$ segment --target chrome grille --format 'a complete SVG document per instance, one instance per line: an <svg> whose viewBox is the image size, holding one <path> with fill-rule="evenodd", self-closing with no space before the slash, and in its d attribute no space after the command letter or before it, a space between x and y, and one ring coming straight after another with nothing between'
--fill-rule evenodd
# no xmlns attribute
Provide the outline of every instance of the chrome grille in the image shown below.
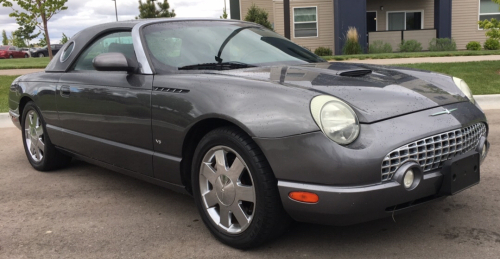
<svg viewBox="0 0 500 259"><path fill-rule="evenodd" d="M486 133L486 126L483 122L464 128L442 133L419 140L413 142L392 151L385 157L382 163L382 181L387 181L391 180L393 176L400 166L409 161L414 161L420 164L424 173L432 170L441 168L444 162L458 155L468 152L476 147L480 138Z"/></svg>

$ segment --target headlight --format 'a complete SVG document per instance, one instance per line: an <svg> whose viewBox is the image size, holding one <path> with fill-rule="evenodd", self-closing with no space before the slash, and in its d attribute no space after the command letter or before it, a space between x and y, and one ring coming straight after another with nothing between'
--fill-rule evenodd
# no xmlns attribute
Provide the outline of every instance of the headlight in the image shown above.
<svg viewBox="0 0 500 259"><path fill-rule="evenodd" d="M471 102L475 104L475 100L469 87L464 80L463 80L459 78L453 77L453 79L458 88L466 95Z"/></svg>
<svg viewBox="0 0 500 259"><path fill-rule="evenodd" d="M323 95L314 98L311 102L311 112L316 123L327 137L339 144L344 145L352 143L359 135L360 130L358 118L352 108L344 102L334 97Z"/></svg>

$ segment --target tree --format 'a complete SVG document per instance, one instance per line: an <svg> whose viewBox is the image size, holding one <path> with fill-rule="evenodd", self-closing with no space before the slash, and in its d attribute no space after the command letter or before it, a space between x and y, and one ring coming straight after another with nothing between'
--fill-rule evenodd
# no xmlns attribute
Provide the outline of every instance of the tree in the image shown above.
<svg viewBox="0 0 500 259"><path fill-rule="evenodd" d="M153 0L146 0L145 4L140 0L139 1L139 10L140 14L135 18L138 19L157 18L166 17L164 18L174 17L176 16L175 11L173 8L170 12L170 6L168 2L168 0L164 0L163 3L160 2L155 5Z"/></svg>
<svg viewBox="0 0 500 259"><path fill-rule="evenodd" d="M36 44L40 47L42 47L47 46L45 34L41 34L44 36L41 38L40 38L38 43Z"/></svg>
<svg viewBox="0 0 500 259"><path fill-rule="evenodd" d="M2 30L2 45L8 45L9 43L9 42L6 31L4 30Z"/></svg>
<svg viewBox="0 0 500 259"><path fill-rule="evenodd" d="M269 22L268 17L269 16L268 12L261 8L260 8L254 4L252 4L252 5L248 10L247 14L244 20L247 21L256 23L261 25L271 30L273 30L273 25Z"/></svg>
<svg viewBox="0 0 500 259"><path fill-rule="evenodd" d="M60 44L64 44L68 42L69 39L68 38L64 33L62 33L62 37L60 43Z"/></svg>
<svg viewBox="0 0 500 259"><path fill-rule="evenodd" d="M8 15L11 17L15 17L18 24L27 24L31 26L35 26L44 32L46 42L48 47L48 51L50 59L54 58L53 57L52 49L50 47L50 40L48 28L48 21L56 14L63 10L68 9L65 5L68 0L0 0L3 6L12 8L13 12ZM15 3L23 10L21 11L14 9L12 3Z"/></svg>
<svg viewBox="0 0 500 259"><path fill-rule="evenodd" d="M21 26L17 29L19 30L14 31L13 33L16 37L24 42L24 45L29 46L29 45L31 41L39 36L41 32L35 33L34 32L36 28L36 26L28 24L18 24Z"/></svg>
<svg viewBox="0 0 500 259"><path fill-rule="evenodd" d="M227 19L228 17L226 6L226 1L224 0L224 2L223 15L219 17L221 18L219 19Z"/></svg>
<svg viewBox="0 0 500 259"><path fill-rule="evenodd" d="M490 19L492 20L487 20L479 21L479 27L486 30L486 36L490 37L492 39L496 40L500 40L500 21L494 18ZM500 4L500 0L491 0L494 2L498 4Z"/></svg>
<svg viewBox="0 0 500 259"><path fill-rule="evenodd" d="M219 17L222 19L227 19L228 17L227 10L226 12L226 7L224 7L223 11L223 15Z"/></svg>
<svg viewBox="0 0 500 259"><path fill-rule="evenodd" d="M16 32L14 32L11 34L10 41L11 45L16 47L23 48L27 47L27 46L23 39L17 36Z"/></svg>

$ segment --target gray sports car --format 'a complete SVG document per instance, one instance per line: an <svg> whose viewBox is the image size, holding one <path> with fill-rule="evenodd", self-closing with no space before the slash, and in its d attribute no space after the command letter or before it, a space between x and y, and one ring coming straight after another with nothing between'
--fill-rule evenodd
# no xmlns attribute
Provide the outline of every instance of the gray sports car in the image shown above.
<svg viewBox="0 0 500 259"><path fill-rule="evenodd" d="M229 20L155 19L104 24L83 30L66 43L43 72L20 77L12 83L9 98L11 120L22 130L22 138L28 160L35 169L45 171L67 166L73 157L193 196L203 221L214 236L224 243L237 248L254 247L283 233L292 220L324 224L347 225L375 219L413 209L428 202L445 198L480 183L480 166L489 150L487 120L464 80L434 73L396 68L327 62L307 50L256 24Z"/></svg>

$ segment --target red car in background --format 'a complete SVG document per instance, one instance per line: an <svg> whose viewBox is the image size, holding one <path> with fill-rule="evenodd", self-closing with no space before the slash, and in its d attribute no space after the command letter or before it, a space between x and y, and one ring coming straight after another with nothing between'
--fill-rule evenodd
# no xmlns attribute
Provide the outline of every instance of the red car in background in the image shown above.
<svg viewBox="0 0 500 259"><path fill-rule="evenodd" d="M13 46L0 46L0 59L3 58L29 58L29 54L26 53L22 51L18 48Z"/></svg>

